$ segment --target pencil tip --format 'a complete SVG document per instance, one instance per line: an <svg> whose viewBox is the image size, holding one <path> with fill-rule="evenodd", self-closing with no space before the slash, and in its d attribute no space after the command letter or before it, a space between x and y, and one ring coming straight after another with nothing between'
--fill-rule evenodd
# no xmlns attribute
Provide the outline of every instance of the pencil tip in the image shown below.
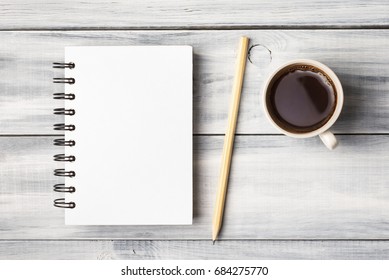
<svg viewBox="0 0 389 280"><path fill-rule="evenodd" d="M213 240L213 245L215 245L216 240Z"/></svg>

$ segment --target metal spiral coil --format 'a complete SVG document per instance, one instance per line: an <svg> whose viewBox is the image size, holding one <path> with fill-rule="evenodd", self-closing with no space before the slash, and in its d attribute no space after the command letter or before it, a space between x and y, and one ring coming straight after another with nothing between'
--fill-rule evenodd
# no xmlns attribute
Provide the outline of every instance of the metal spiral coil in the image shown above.
<svg viewBox="0 0 389 280"><path fill-rule="evenodd" d="M60 193L74 193L77 189L73 186L67 186L66 187L64 183L54 184L53 189L54 191ZM54 206L61 208L67 208L71 209L76 207L76 204L72 201L66 203L65 198L59 198L54 200ZM67 177L71 178L76 176L75 171L68 171L63 168L59 168L54 170L54 175L60 177ZM55 139L53 144L56 146L69 147L75 146L76 142L73 140L66 140L63 138L58 138L60 139ZM74 162L76 159L76 157L72 155L56 154L53 159L57 162ZM59 131L74 131L76 127L72 124L58 123L60 124L54 124L53 129ZM75 100L75 94L71 93L54 93L52 98L59 100ZM61 115L72 116L76 113L74 109L56 108L52 111L56 115ZM65 63L61 63L55 62L53 64L53 68L65 69L64 68L72 69L76 66L73 62ZM53 78L53 83L60 83L75 84L75 78Z"/></svg>
<svg viewBox="0 0 389 280"><path fill-rule="evenodd" d="M75 83L75 79L73 78L53 78L53 83L64 83L73 84Z"/></svg>
<svg viewBox="0 0 389 280"><path fill-rule="evenodd" d="M57 108L54 109L54 114L59 115L68 115L70 116L75 114L75 110L73 109Z"/></svg>
<svg viewBox="0 0 389 280"><path fill-rule="evenodd" d="M76 176L76 175L75 171L66 171L66 170L62 168L60 169L56 169L54 170L54 174L55 176L64 177L72 177Z"/></svg>
<svg viewBox="0 0 389 280"><path fill-rule="evenodd" d="M75 94L71 93L68 94L64 93L54 93L53 96L54 99L69 100L74 100L75 98Z"/></svg>
<svg viewBox="0 0 389 280"><path fill-rule="evenodd" d="M75 63L71 62L67 63L63 63L55 62L53 64L53 68L57 68L62 69L66 68L71 69L75 68Z"/></svg>
<svg viewBox="0 0 389 280"><path fill-rule="evenodd" d="M72 155L68 156L64 155L66 154L57 154L55 155L54 156L54 161L65 162L74 162L76 160L75 156Z"/></svg>
<svg viewBox="0 0 389 280"><path fill-rule="evenodd" d="M54 143L52 143L56 146L68 146L70 147L75 146L76 142L73 140L58 139L54 139Z"/></svg>
<svg viewBox="0 0 389 280"><path fill-rule="evenodd" d="M64 192L70 193L74 193L76 190L76 188L72 186L68 187L65 186L65 184L57 184L53 186L53 191L57 192L66 193Z"/></svg>
<svg viewBox="0 0 389 280"><path fill-rule="evenodd" d="M60 199L55 199L54 201L54 205L55 207L64 208L69 208L71 209L76 207L76 204L73 202L65 202L65 199L63 198L58 198Z"/></svg>
<svg viewBox="0 0 389 280"><path fill-rule="evenodd" d="M70 131L74 131L75 129L75 125L67 125L63 123L59 124L54 124L54 130Z"/></svg>

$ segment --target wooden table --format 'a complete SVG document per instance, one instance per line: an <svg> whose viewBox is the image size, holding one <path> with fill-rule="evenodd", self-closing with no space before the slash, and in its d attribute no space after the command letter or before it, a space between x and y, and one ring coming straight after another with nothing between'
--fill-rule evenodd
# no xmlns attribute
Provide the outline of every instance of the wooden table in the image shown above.
<svg viewBox="0 0 389 280"><path fill-rule="evenodd" d="M0 2L0 255L1 259L188 259L194 258L241 259L377 259L389 258L389 4L386 0L364 1L307 1L299 0L283 1L196 1L158 0L114 1L18 1ZM53 115L53 109L63 105L60 101L52 99L52 93L61 91L61 85L52 85L51 80L60 73L50 67L53 61L63 61L64 46L75 45L156 45L188 44L194 46L194 221L192 226L64 226L64 211L51 206L56 195L51 189L54 182L53 169L60 167L51 157L62 150L52 144L57 136L51 126L62 121L62 117ZM331 153L317 139L296 140L281 135L265 120L260 101L260 89L271 68L293 58L309 58L321 61L335 70L344 86L345 106L340 118L333 129L340 141L340 147ZM211 245L211 220L218 176L238 39L242 34L250 37L252 46L243 89L224 223L219 242Z"/></svg>

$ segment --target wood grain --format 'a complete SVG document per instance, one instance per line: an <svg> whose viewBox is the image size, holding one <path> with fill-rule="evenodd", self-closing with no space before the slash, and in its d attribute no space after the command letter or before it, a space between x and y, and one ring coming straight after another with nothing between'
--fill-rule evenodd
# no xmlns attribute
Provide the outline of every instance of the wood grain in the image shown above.
<svg viewBox="0 0 389 280"><path fill-rule="evenodd" d="M192 240L182 241L135 241L117 240L113 241L91 240L51 240L30 240L28 241L0 241L0 259L73 259L106 260L125 259L129 260L194 259L262 259L266 260L281 259L373 259L389 259L389 241L286 241L278 240L256 241L219 241L213 246L211 241Z"/></svg>
<svg viewBox="0 0 389 280"><path fill-rule="evenodd" d="M53 77L63 76L62 71L50 68L53 61L63 61L65 45L163 45L186 44L194 46L194 134L221 134L225 132L236 53L236 39L243 35L250 36L252 47L250 54L251 63L247 65L237 129L237 133L246 134L256 134L279 133L265 120L260 101L260 93L263 82L272 68L288 60L298 58L309 58L319 60L334 69L344 86L345 98L345 105L339 120L334 127L336 133L389 133L388 111L389 101L389 56L387 50L389 43L389 30L291 30L287 31L273 30L259 31L244 31L136 31L44 32L0 32L0 73L2 77L0 84L1 93L0 128L1 134L53 134L52 125L62 121L61 117L52 115L53 108L62 107L63 103L53 100L51 96L53 92L62 92L63 86L51 83Z"/></svg>
<svg viewBox="0 0 389 280"><path fill-rule="evenodd" d="M383 135L339 135L340 147L330 153L318 139L293 139L283 136L238 136L236 139L223 226L219 239L382 239L389 238L389 191L387 187L389 182L389 157L386 152L389 148L389 136ZM2 149L0 164L0 226L0 239L141 239L148 240L159 239L211 239L211 222L220 164L223 136L196 136L194 140L194 221L192 226L64 226L64 210L54 208L51 201L59 195L52 192L52 185L61 181L53 177L53 169L62 166L52 161L52 155L63 150L52 146L53 137L0 137L0 145Z"/></svg>
<svg viewBox="0 0 389 280"><path fill-rule="evenodd" d="M62 211L52 207L52 200L58 196L51 191L53 183L58 182L52 175L52 169L59 166L52 162L52 154L62 151L53 147L51 137L0 137L0 240L0 259L7 259L255 259L389 259L388 241L308 241L252 240L258 238L388 238L388 155L388 136L366 135L339 136L342 145L333 153L328 153L317 139L299 141L280 136L240 136L233 163L227 223L220 238L237 240L220 241L214 246L206 240L167 240L208 238L210 221L222 146L222 137L195 137L195 183L194 196L195 224L187 227L64 227ZM385 0L361 1L294 0L285 2L267 0L253 1L178 1L174 0L94 1L31 1L0 1L0 30L49 30L25 32L0 32L0 134L52 134L52 124L62 121L61 117L52 115L52 109L64 105L51 99L51 94L62 89L51 84L51 79L60 74L50 68L53 61L62 61L64 45L190 44L194 46L195 57L194 96L194 134L220 134L225 132L230 89L232 82L236 38L246 34L252 38L251 62L248 66L237 133L258 134L276 133L263 117L259 102L260 87L271 68L286 60L303 57L319 60L334 68L345 87L346 107L334 129L337 133L388 133L389 57L387 53L389 33L387 29L370 30L365 28L387 28L389 24L389 3ZM73 240L77 238L102 238L167 239L142 241L120 240ZM83 31L61 32L52 29L106 29L106 31ZM363 28L363 30L319 30L323 28ZM247 229L242 222L253 217L255 222ZM114 31L108 29L145 29L136 32ZM150 31L146 29L184 29L180 31ZM226 30L245 29L308 29L296 30ZM247 206L239 203L248 197ZM315 181L308 186L309 177ZM193 31L187 29L211 29Z"/></svg>
<svg viewBox="0 0 389 280"><path fill-rule="evenodd" d="M69 29L96 28L141 28L145 29L156 28L227 28L236 27L307 26L384 26L389 24L389 6L387 1L383 0L364 1L360 0L329 1L325 0L316 0L306 1L302 0L282 1L260 0L261 1L243 0L238 2L231 0L220 0L211 2L204 0L189 0L184 2L175 0L150 0L146 1L138 0L127 1L123 0L112 1L102 0L65 0L28 1L20 0L9 0L0 2L0 25L2 29L54 29L65 28Z"/></svg>

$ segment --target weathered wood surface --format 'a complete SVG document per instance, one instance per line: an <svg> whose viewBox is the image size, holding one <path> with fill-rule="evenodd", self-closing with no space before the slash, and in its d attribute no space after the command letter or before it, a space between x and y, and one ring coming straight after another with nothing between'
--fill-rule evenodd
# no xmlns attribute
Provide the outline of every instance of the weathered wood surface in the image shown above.
<svg viewBox="0 0 389 280"><path fill-rule="evenodd" d="M20 137L23 134L53 134L52 124L61 121L61 117L52 115L52 109L64 105L51 99L52 91L61 91L61 86L51 85L51 79L63 73L51 69L51 62L63 60L63 47L67 45L107 45L188 44L194 46L194 134L222 134L225 130L237 41L240 35L250 35L253 45L261 44L251 50L252 63L248 64L237 132L241 134L277 134L264 118L259 99L261 86L271 68L284 61L295 58L312 58L326 63L338 73L345 90L345 108L333 131L339 133L354 134L389 133L388 111L389 97L389 35L389 2L385 0L361 1L294 0L290 1L204 1L160 1L156 0L142 1L74 1L31 1L0 1L0 101L0 259L232 259L389 259L389 241L367 240L333 241L255 240L264 238L363 239L389 238L388 183L388 135L340 135L341 146L335 152L327 152L317 138L300 141L281 136L238 136L234 158L225 224L221 235L222 241L213 246L206 240L210 235L211 216L222 147L222 136L195 136L195 152L194 225L187 227L103 227L72 227L63 225L63 210L53 209L52 200L58 196L52 192L52 184L58 182L52 174L52 169L59 166L52 161L52 155L62 151L52 146L53 137ZM106 239L128 238L138 240L76 240L85 238ZM139 31L113 31L113 29L139 29ZM9 133L19 137L6 137ZM155 31L149 29L173 29Z"/></svg>
<svg viewBox="0 0 389 280"><path fill-rule="evenodd" d="M92 259L104 260L127 259L131 260L190 259L264 259L268 260L277 259L361 259L389 259L389 241L285 241L277 240L255 241L218 241L213 246L211 241L196 240L174 241L135 241L117 240L113 241L91 240L29 240L25 241L0 241L0 259Z"/></svg>
<svg viewBox="0 0 389 280"><path fill-rule="evenodd" d="M273 30L259 31L165 31L151 32L135 31L103 32L99 31L85 32L0 32L0 39L0 87L1 91L0 134L53 134L52 125L61 121L61 117L52 115L53 108L60 107L64 104L51 98L51 93L63 91L63 86L51 84L52 77L63 76L63 71L51 68L52 61L63 61L65 45L125 45L186 44L194 46L194 133L220 134L225 132L238 38L244 34L251 38L251 45L261 44L266 47L258 46L253 48L251 52L252 63L248 63L246 73L237 128L237 133L259 134L278 133L265 119L260 102L260 93L263 82L272 68L288 60L296 58L310 58L324 62L335 70L343 84L345 93L345 106L339 120L334 127L334 131L340 133L389 133L389 110L389 55L387 51L389 44L389 30L291 30L287 31Z"/></svg>
<svg viewBox="0 0 389 280"><path fill-rule="evenodd" d="M318 139L297 140L282 136L238 136L236 139L223 228L220 235L220 239L389 239L389 191L387 187L389 183L389 156L386 152L389 148L389 136L383 135L339 135L341 145L336 150L330 153ZM53 169L62 166L52 161L52 155L62 150L52 146L53 137L0 137L1 156L0 167L0 239L79 239L88 238L154 240L171 239L211 239L211 222L218 177L223 136L195 136L194 141L194 221L192 226L64 226L64 210L52 207L52 200L60 195L52 191L52 185L61 181L53 176Z"/></svg>
<svg viewBox="0 0 389 280"><path fill-rule="evenodd" d="M113 1L101 0L96 1L92 0L53 0L39 1L9 0L0 2L0 29L33 29L44 28L48 29L71 28L75 29L90 28L140 28L144 29L157 28L214 28L263 27L276 26L280 27L297 26L333 26L337 27L348 26L387 26L389 22L389 3L384 0L374 0L370 1L358 0L335 1L321 0L306 1L302 0L281 1L263 0L244 0L240 1L226 0L221 1L195 0L182 1L172 0L147 0L149 1L135 0L130 1L122 0Z"/></svg>

